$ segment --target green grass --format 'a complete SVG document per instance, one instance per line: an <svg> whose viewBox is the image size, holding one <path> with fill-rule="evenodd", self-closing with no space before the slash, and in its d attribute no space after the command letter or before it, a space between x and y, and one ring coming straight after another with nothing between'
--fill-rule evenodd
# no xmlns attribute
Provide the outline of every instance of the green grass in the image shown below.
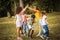
<svg viewBox="0 0 60 40"><path fill-rule="evenodd" d="M16 29L14 21L14 17L10 18L10 19L6 17L2 18L0 18L0 40L17 40L16 37ZM55 13L57 12L53 13L49 13L47 14L48 18L49 26L48 24L49 29L49 33L51 40L60 40L60 13ZM41 38L37 37L36 36L37 32L38 34L38 26L35 22L35 31L33 37L33 39L31 39L25 36L22 36L23 40L43 40Z"/></svg>

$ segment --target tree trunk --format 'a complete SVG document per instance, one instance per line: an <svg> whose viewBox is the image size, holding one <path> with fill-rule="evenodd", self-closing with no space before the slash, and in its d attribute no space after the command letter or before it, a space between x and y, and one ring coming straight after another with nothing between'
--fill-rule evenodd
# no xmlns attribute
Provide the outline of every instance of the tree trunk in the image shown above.
<svg viewBox="0 0 60 40"><path fill-rule="evenodd" d="M14 0L14 14L16 14L16 2Z"/></svg>
<svg viewBox="0 0 60 40"><path fill-rule="evenodd" d="M19 0L20 6L21 7L23 8L24 7L23 3L23 0Z"/></svg>
<svg viewBox="0 0 60 40"><path fill-rule="evenodd" d="M7 17L10 18L11 18L11 14L8 12L7 13Z"/></svg>

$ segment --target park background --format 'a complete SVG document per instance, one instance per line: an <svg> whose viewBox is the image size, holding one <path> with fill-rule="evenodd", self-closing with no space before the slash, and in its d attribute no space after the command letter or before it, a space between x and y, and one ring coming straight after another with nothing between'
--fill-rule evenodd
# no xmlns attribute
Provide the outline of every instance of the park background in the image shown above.
<svg viewBox="0 0 60 40"><path fill-rule="evenodd" d="M60 40L60 0L0 0L0 40L17 40L16 37L16 27L14 21L14 16L16 12L14 11L16 11L16 7L21 6L23 8L27 5L25 4L29 4L30 7L33 7L34 5L38 6L39 10L41 11L42 10L46 10L47 12L48 19L49 25L48 24L49 32L50 32L49 35L51 39L52 40ZM33 39L31 39L25 36L23 36L21 37L25 40L43 40L41 38L37 37L36 36L37 32L38 34L38 26L36 22L34 26L35 26L35 31L33 37ZM28 15L29 17L30 15L32 12L33 11L29 11L27 8L26 12Z"/></svg>

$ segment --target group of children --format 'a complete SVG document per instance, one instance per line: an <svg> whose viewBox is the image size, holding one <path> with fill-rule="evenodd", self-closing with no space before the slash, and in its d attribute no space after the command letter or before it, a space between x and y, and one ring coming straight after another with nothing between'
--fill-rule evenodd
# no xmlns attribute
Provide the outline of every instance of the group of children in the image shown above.
<svg viewBox="0 0 60 40"><path fill-rule="evenodd" d="M27 35L29 38L32 38L32 36L34 32L34 26L33 25L35 21L35 17L37 19L38 22L38 24L40 24L39 27L40 27L41 24L41 28L44 29L44 33L42 35L40 35L41 38L44 39L45 36L47 39L49 32L47 25L48 25L48 22L47 22L47 16L46 16L46 12L45 11L41 12L42 13L42 15L40 13L40 11L34 6L34 9L31 8L30 7L28 7L28 5L25 6L25 8L17 7L17 9L16 9L16 15L15 15L15 18L16 20L15 21L16 21L16 29L17 29L17 40L24 40L21 38L20 32L23 33L24 36ZM25 13L26 9L28 8L28 9L33 10L35 12L35 15L33 14L30 17L27 17L26 11ZM40 29L40 28L39 28ZM40 31L40 30L39 30ZM38 36L39 36L39 35Z"/></svg>

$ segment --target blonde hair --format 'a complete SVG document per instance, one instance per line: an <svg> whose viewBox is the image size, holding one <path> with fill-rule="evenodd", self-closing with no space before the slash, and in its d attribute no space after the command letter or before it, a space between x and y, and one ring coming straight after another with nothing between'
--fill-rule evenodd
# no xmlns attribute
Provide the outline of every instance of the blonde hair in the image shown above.
<svg viewBox="0 0 60 40"><path fill-rule="evenodd" d="M43 12L42 10L42 15L45 15L46 13L45 9Z"/></svg>

